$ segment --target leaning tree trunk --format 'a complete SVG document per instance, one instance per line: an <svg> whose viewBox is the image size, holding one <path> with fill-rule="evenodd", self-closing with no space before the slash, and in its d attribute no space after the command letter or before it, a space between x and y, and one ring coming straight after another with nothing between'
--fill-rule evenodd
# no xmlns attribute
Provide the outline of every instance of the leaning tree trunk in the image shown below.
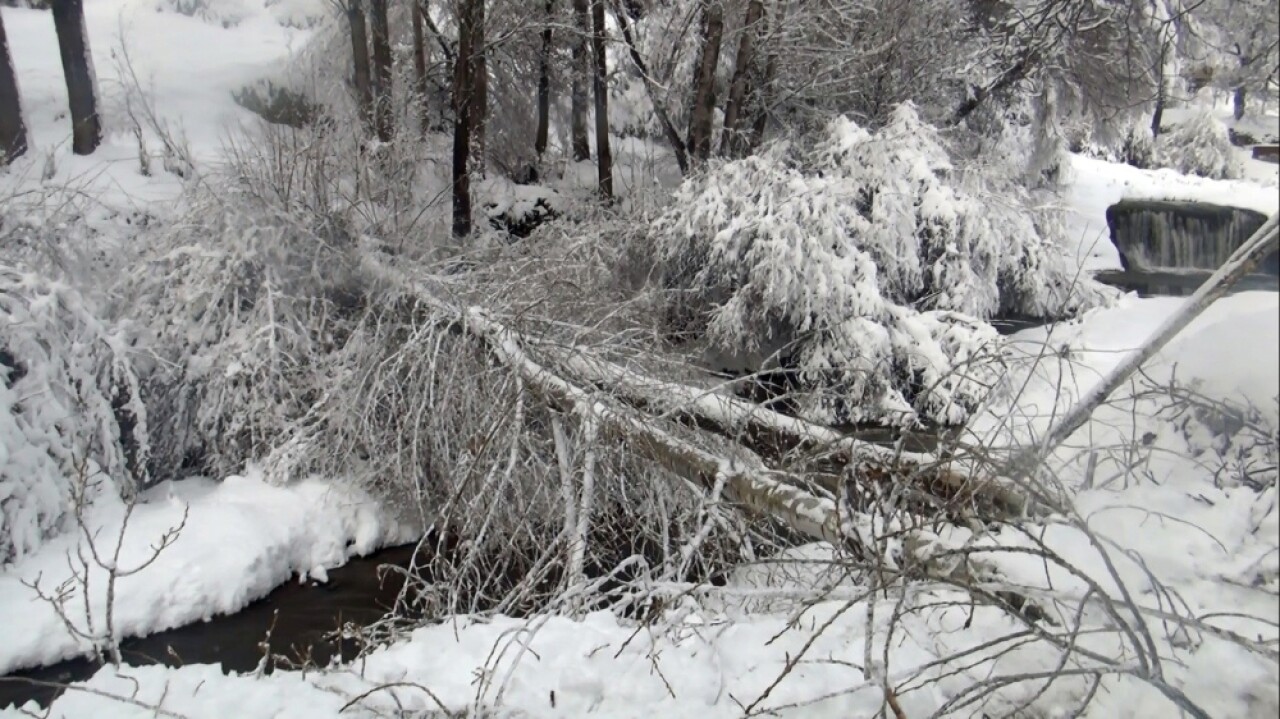
<svg viewBox="0 0 1280 719"><path fill-rule="evenodd" d="M749 75L754 63L755 41L764 12L763 0L751 0L747 9L736 58L734 71L726 104L721 155L736 156L747 143L741 135L739 127L743 106L747 96Z"/></svg>
<svg viewBox="0 0 1280 719"><path fill-rule="evenodd" d="M97 104L97 88L83 11L83 0L55 0L52 4L52 12L68 94L73 130L73 153L80 155L88 155L93 153L101 142L101 127Z"/></svg>
<svg viewBox="0 0 1280 719"><path fill-rule="evenodd" d="M419 119L420 133L425 137L430 131L429 105L428 101L429 89L427 70L427 54L424 29L425 0L411 0L411 17L414 61L415 84L414 89Z"/></svg>
<svg viewBox="0 0 1280 719"><path fill-rule="evenodd" d="M631 58L644 83L653 110L671 147L682 176L687 174L689 169L685 142L671 120L656 83L640 53L631 30L626 7L619 5L618 0L614 0L614 11Z"/></svg>
<svg viewBox="0 0 1280 719"><path fill-rule="evenodd" d="M23 120L19 93L14 70L8 46L2 14L0 16L0 166L9 164L28 149L27 131Z"/></svg>
<svg viewBox="0 0 1280 719"><path fill-rule="evenodd" d="M475 11L471 25L471 54L472 62L470 70L471 84L470 122L471 132L471 145L473 168L481 177L485 176L487 155L486 134L488 111L488 77L487 64L485 0L476 0Z"/></svg>
<svg viewBox="0 0 1280 719"><path fill-rule="evenodd" d="M471 75L470 77L474 19L476 6L483 0L458 0L457 10L459 26L459 37L457 55L455 60L452 99L454 119L454 136L452 156L452 204L453 214L452 229L454 237L464 237L470 234L472 229L472 214L469 175L469 162L471 151L471 132L470 119L473 90Z"/></svg>
<svg viewBox="0 0 1280 719"><path fill-rule="evenodd" d="M1092 414L1110 395L1130 378L1135 372L1233 285L1252 270L1264 259L1280 249L1280 215L1274 214L1209 278L1140 346L1129 354L1049 430L1038 446L1024 453L1025 465L1033 467L1084 424Z"/></svg>
<svg viewBox="0 0 1280 719"><path fill-rule="evenodd" d="M571 95L571 145L573 160L580 161L590 159L590 148L587 129L587 98L586 81L589 58L587 51L587 39L590 34L587 0L573 0L575 35L572 46Z"/></svg>
<svg viewBox="0 0 1280 719"><path fill-rule="evenodd" d="M546 151L549 143L549 125L551 98L550 83L550 61L553 45L553 28L555 0L546 0L545 9L544 25L541 35L541 45L539 53L539 70L537 94L537 125L535 135L535 152L540 161Z"/></svg>
<svg viewBox="0 0 1280 719"><path fill-rule="evenodd" d="M593 32L592 41L594 64L595 127L599 194L607 201L612 201L613 194L612 160L609 133L609 126L606 39L604 0L593 0L592 5Z"/></svg>
<svg viewBox="0 0 1280 719"><path fill-rule="evenodd" d="M375 103L374 108L375 132L381 142L390 142L394 133L393 78L392 57L388 18L388 0L370 0L372 35L372 53Z"/></svg>
<svg viewBox="0 0 1280 719"><path fill-rule="evenodd" d="M715 82L723 32L723 7L720 0L702 0L702 44L694 84L695 93L688 134L688 149L693 159L704 162L710 154L712 125L715 103Z"/></svg>
<svg viewBox="0 0 1280 719"><path fill-rule="evenodd" d="M364 9L364 0L348 0L347 13L353 53L353 82L359 114L367 129L371 129L374 123L373 100L366 16Z"/></svg>

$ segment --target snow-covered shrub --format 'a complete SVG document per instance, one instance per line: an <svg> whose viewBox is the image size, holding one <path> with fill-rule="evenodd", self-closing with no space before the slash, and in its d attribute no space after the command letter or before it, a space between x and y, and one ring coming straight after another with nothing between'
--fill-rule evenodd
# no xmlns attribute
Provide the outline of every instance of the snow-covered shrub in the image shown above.
<svg viewBox="0 0 1280 719"><path fill-rule="evenodd" d="M145 482L149 443L147 413L140 398L140 381L134 365L133 339L124 327L101 319L93 306L74 287L0 261L0 444L0 564L20 558L38 548L43 540L61 531L71 506L71 483L78 476L89 480L94 495L83 498L91 502L97 493L131 492Z"/></svg>
<svg viewBox="0 0 1280 719"><path fill-rule="evenodd" d="M157 0L156 7L158 11L171 11L190 17L195 17L228 28L237 26L252 14L246 0Z"/></svg>
<svg viewBox="0 0 1280 719"><path fill-rule="evenodd" d="M1048 318L1069 315L1094 300L1087 282L1075 282L1050 230L1027 193L1012 182L988 182L954 168L935 130L923 122L909 103L895 110L889 124L874 135L845 117L834 120L810 149L780 143L753 157L715 165L680 188L670 208L652 227L667 286L681 290L674 300L702 321L712 345L731 353L748 353L787 344L788 362L808 384L835 388L847 420L959 422L987 390L998 354L995 334L981 319L1011 314ZM804 409L816 417L831 418L833 401L819 400Z"/></svg>
<svg viewBox="0 0 1280 719"><path fill-rule="evenodd" d="M1161 166L1171 168L1183 173L1218 179L1229 179L1241 177L1242 167L1231 143L1226 125L1216 117L1210 106L1200 105L1184 121L1158 138L1155 147L1156 159Z"/></svg>
<svg viewBox="0 0 1280 719"><path fill-rule="evenodd" d="M148 255L145 272L131 280L129 291L151 332L166 369L149 382L148 401L157 422L167 429L154 445L160 469L174 473L184 467L222 474L238 470L244 462L266 455L322 392L328 354L342 339L344 319L363 310L363 296L350 242L328 241L321 231L240 189L222 186L219 191L199 194L187 210L187 221L160 234Z"/></svg>

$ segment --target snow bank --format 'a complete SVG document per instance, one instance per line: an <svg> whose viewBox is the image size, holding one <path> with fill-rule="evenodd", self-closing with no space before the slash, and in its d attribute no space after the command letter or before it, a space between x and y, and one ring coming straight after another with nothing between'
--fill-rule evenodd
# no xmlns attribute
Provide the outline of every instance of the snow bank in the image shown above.
<svg viewBox="0 0 1280 719"><path fill-rule="evenodd" d="M140 573L118 580L114 620L121 636L144 635L238 610L289 579L294 573L334 567L357 555L413 538L407 528L387 520L371 496L314 478L286 487L271 486L257 471L216 482L197 479L162 484L146 492L127 524L119 567L126 570L145 560L164 534L188 518L175 543ZM90 646L71 637L53 610L22 583L37 582L49 594L70 577L68 561L85 542L78 534L51 539L37 553L0 571L0 614L5 623L0 650L0 675L21 668L49 663L90 652ZM117 504L92 508L86 521L102 548L114 548L124 517L123 506ZM105 573L98 569L92 577L91 603L98 628L105 617ZM77 592L66 605L77 626L84 627L83 597Z"/></svg>
<svg viewBox="0 0 1280 719"><path fill-rule="evenodd" d="M1144 170L1123 164L1073 155L1068 197L1067 235L1077 243L1075 256L1085 270L1121 269L1119 255L1111 241L1105 215L1107 208L1123 199L1156 199L1197 201L1254 210L1268 216L1280 209L1280 201L1276 188L1245 180L1214 180L1181 174L1170 169Z"/></svg>

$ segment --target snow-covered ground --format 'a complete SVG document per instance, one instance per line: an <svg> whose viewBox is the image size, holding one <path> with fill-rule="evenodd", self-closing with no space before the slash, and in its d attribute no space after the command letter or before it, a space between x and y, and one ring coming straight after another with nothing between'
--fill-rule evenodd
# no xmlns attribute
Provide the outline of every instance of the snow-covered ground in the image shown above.
<svg viewBox="0 0 1280 719"><path fill-rule="evenodd" d="M118 565L123 573L146 562L169 530L181 527L175 541L141 572L118 579L113 619L119 636L140 636L239 610L297 574L305 575L344 564L350 558L414 538L410 530L387 519L374 498L336 483L312 479L285 487L269 485L259 471L218 481L194 479L162 484L147 491L125 524L124 506L100 501L90 508L85 525L102 556L109 557L124 532ZM90 646L67 631L52 604L38 599L33 584L52 597L71 577L70 561L89 547L83 532L74 531L47 542L36 554L0 570L0 616L5 618L0 635L0 675L22 668L47 664L92 651ZM91 615L100 631L106 618L105 571L95 565L90 576ZM82 586L74 581L65 614L82 630L86 628Z"/></svg>
<svg viewBox="0 0 1280 719"><path fill-rule="evenodd" d="M1123 199L1149 199L1197 201L1254 210L1268 216L1280 209L1280 195L1275 184L1276 165L1250 160L1250 166L1264 166L1257 172L1271 172L1271 184L1248 180L1216 180L1186 175L1167 169L1148 170L1073 154L1070 179L1066 197L1068 238L1076 243L1075 257L1087 271L1121 269L1119 253L1111 242L1105 213L1107 208Z"/></svg>
<svg viewBox="0 0 1280 719"><path fill-rule="evenodd" d="M212 666L107 668L57 701L50 716L88 717L154 716L153 704L189 717L361 716L377 711L506 707L515 716L688 717L739 716L786 673L761 706L795 717L862 717L882 708L876 667L864 667L869 630L878 657L893 602L878 603L870 624L865 601L849 606L835 595L795 617L788 596L808 588L804 583L757 582L673 611L655 628L642 628L610 616L456 619L418 631L347 669L265 676L226 676ZM187 139L197 158L215 159L229 127L252 117L229 97L301 48L311 31L294 27L314 3L236 0L217 5L235 24L156 11L156 0L86 0L86 17L106 106L107 139L89 159L71 156L60 67L49 14L5 7L4 15L35 149L0 178L0 198L15 189L72 184L118 210L176 198L183 180L161 171L144 178L124 103L132 92L120 49L127 44L137 78L164 122ZM1143 604L1160 607L1173 596L1193 613L1263 642L1275 642L1277 627L1240 617L1280 615L1277 490L1257 491L1233 476L1213 476L1224 459L1242 451L1187 417L1159 415L1155 397L1106 407L1057 453L1052 464L1090 526L1130 554L1115 570ZM114 616L120 634L144 634L237 609L291 578L408 537L404 528L379 515L369 497L315 479L279 488L257 473L216 482L198 480L156 487L128 521L122 565L148 557L150 547L190 511L179 539L142 572L120 581ZM1014 364L1011 385L1022 389L974 422L973 432L994 442L1036 433L1182 302L1129 297L1076 323L1026 331L1013 338L1027 358ZM1280 370L1280 298L1270 293L1247 293L1220 300L1148 367L1156 380L1176 374L1216 401L1251 402L1274 427ZM1204 200L1275 213L1279 204L1274 183L1213 181L1074 157L1069 226L1087 270L1120 266L1106 234L1105 208L1123 197ZM1269 716L1279 707L1277 665L1210 636L1180 638L1158 638L1168 680L1215 716ZM68 575L67 556L82 539L68 534L0 573L0 673L86 652L23 580L54 590ZM940 675L931 662L1011 629L1006 616L947 606L910 615L892 646L891 683ZM1137 681L1111 678L1088 716L1172 717L1171 704ZM929 716L952 692L982 678L993 664L980 662L963 674L901 697L905 716ZM1105 577L1110 570L1073 527L1048 525L1044 540L1092 576ZM87 520L103 542L118 537L123 517L118 506L96 506ZM1059 656L1042 644L1006 659L1000 668L1052 666ZM1011 579L1034 587L1044 582L1041 564L1008 560L1001 565ZM1078 697L1079 685L1066 682L1046 694L1047 716ZM566 184L588 187L591 168L583 164L567 173ZM506 186L491 193L508 202L531 200ZM923 587L917 601L949 596L943 589ZM642 158L653 150L634 140L624 152ZM397 686L373 692L343 711L358 696L388 682ZM805 649L825 620L831 624Z"/></svg>

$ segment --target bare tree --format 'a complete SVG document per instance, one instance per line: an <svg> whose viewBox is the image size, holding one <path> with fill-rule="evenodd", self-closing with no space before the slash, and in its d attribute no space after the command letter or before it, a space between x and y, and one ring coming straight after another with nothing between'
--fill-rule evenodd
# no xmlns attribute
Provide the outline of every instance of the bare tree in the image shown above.
<svg viewBox="0 0 1280 719"><path fill-rule="evenodd" d="M383 142L390 142L394 133L393 82L393 72L388 19L388 0L370 0L372 35L372 45L374 105L374 120L376 135Z"/></svg>
<svg viewBox="0 0 1280 719"><path fill-rule="evenodd" d="M590 159L590 149L587 131L587 100L586 81L589 58L587 51L587 39L590 34L587 0L573 0L575 35L572 46L571 93L571 140L573 159L579 161Z"/></svg>
<svg viewBox="0 0 1280 719"><path fill-rule="evenodd" d="M13 65L10 54L2 15L0 15L0 165L6 165L26 152L28 148L27 132L22 115L20 97Z"/></svg>
<svg viewBox="0 0 1280 719"><path fill-rule="evenodd" d="M362 120L368 128L373 126L373 99L366 15L364 9L364 0L349 0L347 7L347 15L353 54L353 83L356 94L357 106Z"/></svg>
<svg viewBox="0 0 1280 719"><path fill-rule="evenodd" d="M453 206L452 232L455 237L464 237L470 234L472 229L472 213L469 176L469 162L471 154L471 119L474 90L471 72L473 65L471 58L474 52L474 26L477 15L477 8L484 0L457 0L458 34L458 46L454 70L452 99L454 119L454 134L452 158Z"/></svg>
<svg viewBox="0 0 1280 719"><path fill-rule="evenodd" d="M471 36L471 67L469 71L471 80L471 99L469 104L473 168L483 177L486 171L487 145L486 130L489 110L488 73L486 38L486 17L485 0L476 0L475 11L470 27Z"/></svg>
<svg viewBox="0 0 1280 719"><path fill-rule="evenodd" d="M413 51L416 102L419 116L420 133L424 136L430 131L430 123L428 97L429 92L427 70L427 54L424 30L425 0L411 0Z"/></svg>
<svg viewBox="0 0 1280 719"><path fill-rule="evenodd" d="M700 34L702 41L694 85L694 101L690 119L687 144L691 155L696 160L704 161L710 156L712 126L715 104L715 91L716 71L719 61L724 26L723 7L721 0L701 0L702 18Z"/></svg>
<svg viewBox="0 0 1280 719"><path fill-rule="evenodd" d="M764 7L763 0L750 0L747 9L738 47L728 98L726 102L721 154L731 156L738 154L745 143L739 132L739 125L743 108L748 92L749 76L755 62L755 40L760 31L764 15Z"/></svg>
<svg viewBox="0 0 1280 719"><path fill-rule="evenodd" d="M537 96L537 126L535 136L535 152L540 159L548 147L551 97L550 82L550 63L553 44L553 27L555 8L555 0L546 0L544 23L541 35L541 44L539 52L539 70Z"/></svg>
<svg viewBox="0 0 1280 719"><path fill-rule="evenodd" d="M613 196L612 160L609 133L607 60L606 51L607 30L605 24L604 0L593 0L592 5L593 32L592 40L594 67L595 123L598 178L598 188L601 195L606 201L611 201Z"/></svg>
<svg viewBox="0 0 1280 719"><path fill-rule="evenodd" d="M52 4L52 12L68 94L69 106L73 128L73 153L81 155L91 155L101 142L102 135L99 114L96 81L87 33L84 21L83 0L55 0Z"/></svg>

